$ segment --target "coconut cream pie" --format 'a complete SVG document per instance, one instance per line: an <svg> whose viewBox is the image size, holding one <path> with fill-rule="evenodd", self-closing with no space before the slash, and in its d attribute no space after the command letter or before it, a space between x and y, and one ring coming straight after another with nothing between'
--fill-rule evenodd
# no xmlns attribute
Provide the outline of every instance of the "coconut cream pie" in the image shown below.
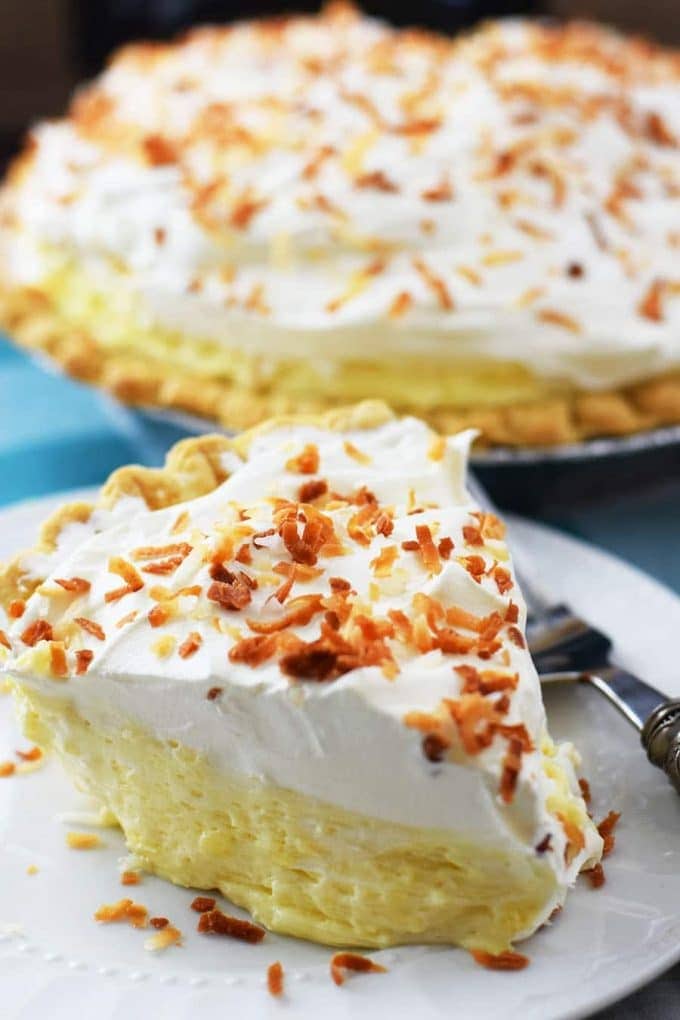
<svg viewBox="0 0 680 1020"><path fill-rule="evenodd" d="M379 396L447 431L474 423L490 442L553 443L606 433L620 434L680 420L680 80L677 54L585 23L558 27L519 21L491 23L456 41L415 31L398 31L335 5L317 16L199 29L171 43L126 46L93 84L78 93L66 118L35 127L2 195L2 322L19 343L48 353L76 376L106 386L128 402L182 408L240 429L272 413L313 410Z"/></svg>
<svg viewBox="0 0 680 1020"><path fill-rule="evenodd" d="M446 942L497 954L545 922L582 869L599 861L602 845L574 778L575 750L549 740L538 680L524 638L525 611L498 519L477 509L463 487L470 433L443 439L415 418L396 419L381 405L365 404L316 419L277 419L234 440L218 437L187 440L173 449L163 470L126 467L112 476L95 506L68 506L47 524L38 547L7 566L0 579L3 602L16 619L3 635L4 670L15 678L18 706L28 738L55 751L73 777L118 819L130 848L145 868L182 885L219 890L272 929L331 944L378 946L412 942Z"/></svg>

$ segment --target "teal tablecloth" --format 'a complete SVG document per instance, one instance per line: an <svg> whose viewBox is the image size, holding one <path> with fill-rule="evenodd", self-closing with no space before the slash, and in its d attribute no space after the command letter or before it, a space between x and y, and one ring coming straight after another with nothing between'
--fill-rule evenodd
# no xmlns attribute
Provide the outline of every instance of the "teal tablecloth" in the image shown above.
<svg viewBox="0 0 680 1020"><path fill-rule="evenodd" d="M0 504L100 482L117 466L131 462L160 464L167 449L182 433L172 425L146 423L96 392L39 367L0 339ZM586 509L565 509L544 518L549 523L558 525L631 561L680 593L680 542L678 536L680 517L680 479L662 479L657 489ZM601 1020L631 1020L638 1017L659 1020L680 1015L680 966L633 997L601 1015Z"/></svg>

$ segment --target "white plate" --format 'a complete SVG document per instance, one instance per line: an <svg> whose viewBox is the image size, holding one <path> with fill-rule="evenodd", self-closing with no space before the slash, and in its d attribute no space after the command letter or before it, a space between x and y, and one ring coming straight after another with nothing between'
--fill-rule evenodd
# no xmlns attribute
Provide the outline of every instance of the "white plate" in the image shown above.
<svg viewBox="0 0 680 1020"><path fill-rule="evenodd" d="M589 690L549 691L549 714L555 734L575 736L584 756L584 770L594 789L597 816L612 808L623 811L616 851L607 863L607 885L597 892L580 883L555 924L523 945L532 963L521 973L498 974L480 969L465 952L444 948L406 948L372 954L390 969L387 975L359 975L338 989L328 978L328 949L271 934L257 947L195 934L196 915L187 909L193 894L147 876L141 885L124 890L118 883L117 861L125 849L116 830L104 830L105 848L84 852L65 849L65 831L84 827L58 820L57 815L83 806L53 761L36 773L0 781L0 1015L4 1019L96 1017L100 1020L129 1020L288 1016L334 1020L389 1016L394 1020L445 1018L552 1020L584 1016L638 988L680 958L680 801L661 774L646 763L633 731ZM625 564L562 535L526 522L517 522L518 537L531 544L545 576L557 595L569 600L616 639L619 660L671 695L680 695L680 676L676 671L680 599ZM185 946L153 955L142 948L147 934L123 925L98 926L91 918L95 908L129 893L156 914L169 917L185 934ZM0 512L0 557L32 540L36 525L57 500L49 499ZM9 698L0 698L0 759L24 744L12 723ZM266 965L280 958L287 974L284 1000L272 1000L265 987ZM34 863L40 870L30 877L26 869Z"/></svg>

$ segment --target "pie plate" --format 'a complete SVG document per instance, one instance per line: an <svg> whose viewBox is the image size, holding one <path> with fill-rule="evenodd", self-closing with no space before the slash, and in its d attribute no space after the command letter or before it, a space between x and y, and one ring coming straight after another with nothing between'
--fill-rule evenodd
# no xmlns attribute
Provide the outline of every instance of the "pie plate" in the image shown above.
<svg viewBox="0 0 680 1020"><path fill-rule="evenodd" d="M0 781L0 1016L5 1020L86 1018L130 1020L285 1016L337 1020L389 1016L394 1020L471 1017L477 1020L560 1020L587 1016L648 982L680 958L680 800L660 774L647 764L634 734L595 693L578 687L545 691L553 734L577 741L594 794L594 814L599 818L611 808L622 812L614 854L606 861L607 884L596 892L582 879L557 920L520 947L532 961L522 972L500 973L483 970L462 950L410 946L371 954L389 973L351 976L341 988L329 976L330 949L270 934L257 946L196 933L197 915L188 908L194 893L145 875L138 886L121 888L118 865L126 850L117 829L92 829L92 806L72 788L52 759L35 771ZM672 696L680 696L676 643L680 627L680 600L655 582L620 561L544 527L517 520L518 536L532 549L548 585L615 639L617 661ZM143 947L149 934L125 925L97 925L94 910L127 894L182 930L184 943L153 954ZM0 513L0 557L32 541L36 526L64 496L14 506ZM13 722L10 697L0 695L0 761L26 745ZM266 968L279 959L286 975L284 997L275 1000L266 989ZM87 851L67 848L68 831L97 831L103 845Z"/></svg>

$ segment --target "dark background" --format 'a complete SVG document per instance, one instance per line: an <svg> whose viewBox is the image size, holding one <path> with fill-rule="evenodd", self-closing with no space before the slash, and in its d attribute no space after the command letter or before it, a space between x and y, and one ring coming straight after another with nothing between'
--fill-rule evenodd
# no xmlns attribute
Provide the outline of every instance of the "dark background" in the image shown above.
<svg viewBox="0 0 680 1020"><path fill-rule="evenodd" d="M98 72L110 51L128 39L169 37L188 25L202 21L223 21L295 10L317 10L320 4L303 0L280 3L262 0L99 0L0 0L0 166L16 148L27 126L36 119L61 114L74 84ZM419 0L415 2L369 1L363 4L365 10L399 24L416 23L451 32L484 18L519 13L563 17L594 17L671 42L680 39L679 0L489 0Z"/></svg>

